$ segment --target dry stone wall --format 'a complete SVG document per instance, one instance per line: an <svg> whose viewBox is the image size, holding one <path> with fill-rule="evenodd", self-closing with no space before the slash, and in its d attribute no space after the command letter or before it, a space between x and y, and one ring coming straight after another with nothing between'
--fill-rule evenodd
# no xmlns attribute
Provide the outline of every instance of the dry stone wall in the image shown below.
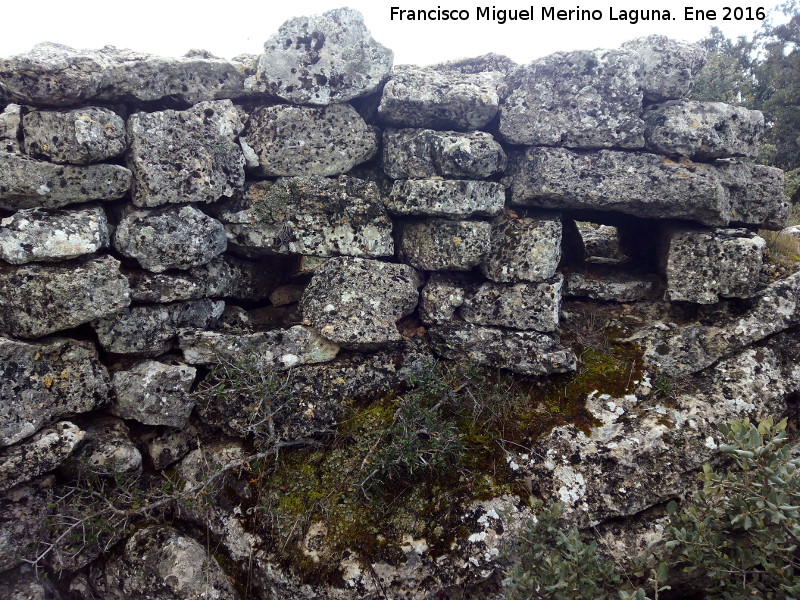
<svg viewBox="0 0 800 600"><path fill-rule="evenodd" d="M781 352L798 344L790 333L799 320L797 276L771 283L763 279L764 240L757 231L784 227L788 214L781 171L753 163L764 116L744 108L686 99L706 56L699 47L651 35L617 49L558 53L523 66L493 55L427 67L392 66L392 52L373 40L356 11L342 9L288 22L266 42L264 54L226 61L198 51L173 60L110 47L95 52L42 43L26 54L0 60L0 457L2 511L30 520L37 532L55 485L50 470L78 459L134 475L171 466L191 450L196 425L244 438L248 430L240 416L194 406L191 392L210 364L256 351L259 367L293 372L292 390L307 407L298 420L276 424L293 440L335 428L345 399L373 398L405 382L434 356L540 378L576 370L582 361L564 327L580 308L641 315L630 341L641 347L649 373L686 376L725 363L729 393L706 382L697 397L716 403L715 409L675 435L683 447L700 437L700 451L664 467L666 487L635 481L671 452L668 437L650 418L631 419L651 383L642 375L636 392L615 401L600 388L586 398L598 421L594 436L565 425L539 440L536 452L508 454L544 496L560 499L582 524L633 515L675 494L681 476L708 458L712 421L738 414L732 395L756 412L775 407L798 386L798 374L786 369ZM183 570L178 554L209 562L214 598L237 597L216 562L187 534L165 526L139 530L91 584L98 598L143 597L172 576L155 568L143 552L150 548L175 571ZM451 584L487 578L504 536L498 511L507 498L481 506L481 530L454 543ZM417 548L414 564L378 565L382 584L349 562L347 586L304 591L311 597L367 597L383 585L406 590L421 585L442 561ZM211 528L232 561L252 560L260 542L234 530L230 516ZM0 518L0 570L14 568L31 555L12 520ZM262 597L280 597L301 585L257 559ZM780 391L757 399L747 369L765 368ZM182 573L158 598L187 598L199 583ZM778 333L791 341L761 349L762 365L746 353ZM664 419L697 410L697 399L659 410ZM600 446L618 455L618 472L597 457ZM80 569L97 557L91 553L66 560L67 569ZM644 431L652 443L643 449L630 443ZM714 369L698 374L698 382L721 377ZM515 520L521 522L526 510L511 502Z"/></svg>

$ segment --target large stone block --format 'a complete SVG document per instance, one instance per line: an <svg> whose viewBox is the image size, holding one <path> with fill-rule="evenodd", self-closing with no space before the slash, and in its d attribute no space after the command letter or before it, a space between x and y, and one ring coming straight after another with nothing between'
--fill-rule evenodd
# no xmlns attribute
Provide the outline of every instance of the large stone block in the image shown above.
<svg viewBox="0 0 800 600"><path fill-rule="evenodd" d="M20 153L19 137L21 122L21 106L17 104L8 104L0 114L0 152L15 153Z"/></svg>
<svg viewBox="0 0 800 600"><path fill-rule="evenodd" d="M637 85L642 69L641 59L637 53L624 50L595 50L591 51L560 52L532 62L517 74L518 86L504 102L500 110L500 133L507 142L515 144L536 145L561 145L576 148L640 148L644 146L644 123L640 116L642 94Z"/></svg>
<svg viewBox="0 0 800 600"><path fill-rule="evenodd" d="M436 71L429 67L404 66L396 68L384 89L378 111L381 117L388 123L402 127L425 127L439 129L471 130L483 128L497 113L499 106L495 77L487 73L465 74Z"/></svg>
<svg viewBox="0 0 800 600"><path fill-rule="evenodd" d="M402 339L396 325L398 320L414 311L419 299L418 287L420 283L417 273L410 266L357 258L337 257L328 260L313 276L302 297L301 306L305 323L319 332L327 339L341 346L358 350L370 350Z"/></svg>
<svg viewBox="0 0 800 600"><path fill-rule="evenodd" d="M349 8L340 8L317 15L293 18L284 23L264 44L264 54L259 57L256 74L246 82L251 91L265 92L295 104L325 105L344 102L376 91L389 75L393 60L393 52L372 39L359 12Z"/></svg>
<svg viewBox="0 0 800 600"><path fill-rule="evenodd" d="M482 284L473 293L466 296L462 305L458 310L458 315L466 321L478 325L507 327L520 330L533 330L543 332L553 332L558 328L563 282L563 277L559 274L550 281L538 283L501 284L489 282Z"/></svg>
<svg viewBox="0 0 800 600"><path fill-rule="evenodd" d="M445 324L453 320L456 309L464 304L465 296L464 284L457 279L452 273L432 273L420 293L419 314L421 320L428 324Z"/></svg>
<svg viewBox="0 0 800 600"><path fill-rule="evenodd" d="M115 371L112 375L112 385L115 396L108 408L110 413L124 419L131 419L147 425L161 425L178 428L185 427L195 402L188 395L196 374L196 368L185 365L173 365L149 360L140 362L125 370Z"/></svg>
<svg viewBox="0 0 800 600"><path fill-rule="evenodd" d="M95 319L115 313L130 304L128 281L121 272L119 262L108 255L83 262L56 266L28 265L0 270L0 330L18 337L35 338L58 331L72 328Z"/></svg>
<svg viewBox="0 0 800 600"><path fill-rule="evenodd" d="M473 179L481 179L503 171L506 165L506 155L499 143L489 133L476 131L466 133L407 128L409 129L386 129L383 134L383 168L387 175L394 179L423 179L439 176Z"/></svg>
<svg viewBox="0 0 800 600"><path fill-rule="evenodd" d="M399 253L400 258L417 269L429 271L451 270L456 271L470 270L481 263L490 252L490 236L491 226L488 222L478 221L457 221L430 218L420 222L411 222L402 224L400 230Z"/></svg>
<svg viewBox="0 0 800 600"><path fill-rule="evenodd" d="M663 291L663 282L655 275L644 275L611 269L594 268L587 271L572 271L564 274L564 287L563 296L568 297L580 297L603 301L624 302L633 302L643 300L655 300Z"/></svg>
<svg viewBox="0 0 800 600"><path fill-rule="evenodd" d="M352 106L339 104L320 108L313 107L278 105L266 107L258 107L252 111L245 134L247 143L254 151L258 159L258 174L265 176L330 176L344 174L355 166L372 158L377 151L377 135Z"/></svg>
<svg viewBox="0 0 800 600"><path fill-rule="evenodd" d="M790 213L790 205L784 199L784 172L778 168L733 160L722 160L714 163L722 183L730 195L731 215L731 222L749 225L755 225L764 229L779 230L785 227Z"/></svg>
<svg viewBox="0 0 800 600"><path fill-rule="evenodd" d="M127 160L134 177L133 200L138 207L153 207L170 203L201 202L213 202L224 196L229 198L244 184L244 156L237 138L243 127L238 111L228 99L214 102L201 102L184 111L167 110L149 113L136 113L129 118L127 131L130 144Z"/></svg>
<svg viewBox="0 0 800 600"><path fill-rule="evenodd" d="M243 197L219 207L216 214L224 222L230 243L266 254L298 254L324 256L345 255L368 257L388 256L394 253L391 222L374 183L344 176L337 179L318 177L283 178L275 182L257 182L248 186Z"/></svg>
<svg viewBox="0 0 800 600"><path fill-rule="evenodd" d="M0 492L4 491L35 478L56 468L69 457L78 445L83 441L85 434L80 428L68 421L63 421L50 427L45 428L29 439L4 449L0 449Z"/></svg>
<svg viewBox="0 0 800 600"><path fill-rule="evenodd" d="M501 212L505 201L505 190L501 184L492 182L463 180L419 179L394 182L385 206L394 215L443 217L459 219L474 216L495 216Z"/></svg>
<svg viewBox="0 0 800 600"><path fill-rule="evenodd" d="M652 35L634 39L623 44L623 48L639 53L642 61L642 70L639 78L639 85L648 100L656 102L687 97L694 87L694 76L706 64L707 52L699 45L670 39L662 35Z"/></svg>
<svg viewBox="0 0 800 600"><path fill-rule="evenodd" d="M686 219L710 225L727 225L731 219L729 196L722 184L716 169L710 165L683 161L677 162L655 154L601 150L597 152L580 153L560 148L529 148L525 152L512 155L508 171L512 203L543 208L617 211L640 217Z"/></svg>
<svg viewBox="0 0 800 600"><path fill-rule="evenodd" d="M480 268L486 277L496 282L541 281L551 278L555 273L561 257L562 223L559 215L543 214L532 217L522 217L510 210L492 221L490 234L491 244L490 251Z"/></svg>

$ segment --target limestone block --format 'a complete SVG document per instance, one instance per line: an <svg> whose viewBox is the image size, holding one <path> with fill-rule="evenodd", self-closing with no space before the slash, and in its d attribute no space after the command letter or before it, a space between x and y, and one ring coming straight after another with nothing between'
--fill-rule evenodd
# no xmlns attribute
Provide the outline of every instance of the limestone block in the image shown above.
<svg viewBox="0 0 800 600"><path fill-rule="evenodd" d="M465 292L463 284L456 279L453 274L443 273L432 273L420 294L419 314L422 321L428 324L445 324L453 320L457 308L464 304Z"/></svg>
<svg viewBox="0 0 800 600"><path fill-rule="evenodd" d="M116 396L109 406L109 413L124 419L131 419L147 425L163 425L178 428L184 428L194 405L188 393L196 375L196 369L186 365L173 365L150 360L140 362L126 370L115 371L112 375L112 387Z"/></svg>
<svg viewBox="0 0 800 600"><path fill-rule="evenodd" d="M415 268L428 271L452 270L457 271L469 270L481 263L490 251L490 238L491 224L481 221L457 221L430 218L420 222L405 223L400 228L399 257Z"/></svg>
<svg viewBox="0 0 800 600"><path fill-rule="evenodd" d="M622 48L638 53L642 61L642 71L639 77L639 85L648 100L656 102L687 97L694 87L694 77L705 64L707 59L707 52L700 45L671 39L665 36L656 34L634 39L623 44Z"/></svg>
<svg viewBox="0 0 800 600"><path fill-rule="evenodd" d="M20 153L19 137L21 121L21 106L17 104L8 104L0 114L0 152L15 153Z"/></svg>
<svg viewBox="0 0 800 600"><path fill-rule="evenodd" d="M491 246L489 254L481 265L481 270L486 277L496 282L543 281L552 277L555 273L561 258L562 225L560 215L542 214L532 217L521 217L510 210L492 221L490 234Z"/></svg>
<svg viewBox="0 0 800 600"><path fill-rule="evenodd" d="M594 300L621 302L633 302L643 300L655 300L663 291L663 285L659 278L653 275L640 275L612 269L593 269L589 271L573 271L565 273L564 288L563 293L564 297L582 297Z"/></svg>
<svg viewBox="0 0 800 600"><path fill-rule="evenodd" d="M0 450L0 492L4 491L35 478L54 469L67 459L79 444L84 440L85 434L80 428L68 421L63 421L40 431L32 437L17 444Z"/></svg>
<svg viewBox="0 0 800 600"><path fill-rule="evenodd" d="M97 473L108 474L116 473L136 476L142 473L142 455L131 439L129 427L121 420L111 417L102 417L89 422L85 428L85 441L77 451L66 462L62 468L65 472L75 475L82 470L88 467Z"/></svg>
<svg viewBox="0 0 800 600"><path fill-rule="evenodd" d="M729 193L733 223L758 226L765 229L778 230L785 226L790 213L790 206L784 199L784 175L782 169L734 160L721 160L714 163L722 183Z"/></svg>
<svg viewBox="0 0 800 600"><path fill-rule="evenodd" d="M478 325L507 327L522 330L533 330L543 332L553 332L558 328L563 281L563 277L559 274L548 281L539 283L501 284L490 282L480 285L475 292L466 296L462 305L458 310L458 315L466 321Z"/></svg>
<svg viewBox="0 0 800 600"><path fill-rule="evenodd" d="M408 215L442 217L459 219L475 216L494 216L500 213L505 201L505 190L501 184L493 182L462 180L420 179L397 181L393 185L385 206L392 214L404 216Z"/></svg>

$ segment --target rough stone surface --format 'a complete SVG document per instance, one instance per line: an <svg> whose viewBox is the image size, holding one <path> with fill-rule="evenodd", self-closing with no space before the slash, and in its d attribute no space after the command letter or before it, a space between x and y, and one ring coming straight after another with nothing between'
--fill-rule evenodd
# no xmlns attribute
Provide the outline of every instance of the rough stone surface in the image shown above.
<svg viewBox="0 0 800 600"><path fill-rule="evenodd" d="M763 251L766 244L763 238L743 230L720 229L708 230L674 227L666 233L666 254L663 258L667 285L665 298L671 301L685 301L703 304L714 304L721 297L750 297L755 291L762 265Z"/></svg>
<svg viewBox="0 0 800 600"><path fill-rule="evenodd" d="M128 369L114 372L112 376L112 386L115 396L109 407L109 413L124 419L132 419L147 425L163 425L178 428L184 428L194 405L188 394L196 375L196 369L186 365L174 365L148 360L139 363Z"/></svg>
<svg viewBox="0 0 800 600"><path fill-rule="evenodd" d="M238 600L240 597L225 574L214 559L208 555L200 543L168 526L153 526L138 530L127 542L121 555L111 560L105 567L101 582L105 592L104 597L110 600L147 600L151 598L162 600Z"/></svg>
<svg viewBox="0 0 800 600"><path fill-rule="evenodd" d="M74 475L83 469L88 468L99 474L121 474L138 475L142 473L142 455L131 439L129 429L122 420L110 417L102 417L92 421L84 428L85 434L85 441L80 447L66 462L63 468L65 472Z"/></svg>
<svg viewBox="0 0 800 600"><path fill-rule="evenodd" d="M30 436L44 426L61 417L90 411L107 400L109 389L109 376L104 366L100 363L94 344L56 337L37 344L0 337L0 366L4 376L0 381L0 397L5 400L0 406L0 445L13 444Z"/></svg>
<svg viewBox="0 0 800 600"><path fill-rule="evenodd" d="M10 569L22 563L22 558L31 559L37 551L39 541L46 542L50 536L47 521L50 511L49 507L53 496L53 477L42 477L0 495L0 572ZM20 600L29 600L23 596Z"/></svg>
<svg viewBox="0 0 800 600"><path fill-rule="evenodd" d="M439 131L428 129L386 129L383 134L383 167L386 174L393 179L423 179L437 176L476 179L486 178L503 171L507 163L506 155L499 143L489 133L477 131L463 133L452 131Z"/></svg>
<svg viewBox="0 0 800 600"><path fill-rule="evenodd" d="M348 8L341 8L318 15L290 19L264 44L264 54L259 57L256 76L247 82L250 89L267 92L295 104L325 105L343 102L375 92L390 73L394 53L372 39L359 12Z"/></svg>
<svg viewBox="0 0 800 600"><path fill-rule="evenodd" d="M244 127L239 114L229 99L215 102L201 102L184 111L167 110L149 113L136 113L129 118L127 132L130 144L127 160L134 177L133 203L141 207L153 207L170 203L201 202L213 202L222 197L231 197L244 183L244 157L237 137Z"/></svg>
<svg viewBox="0 0 800 600"><path fill-rule="evenodd" d="M90 164L121 155L126 149L125 121L110 109L95 107L87 107L66 111L32 111L23 116L22 125L25 152L35 158L63 164Z"/></svg>
<svg viewBox="0 0 800 600"><path fill-rule="evenodd" d="M35 478L54 469L69 457L78 444L82 442L85 436L84 432L71 422L65 421L42 430L28 440L23 441L13 446L0 450L0 491L4 491Z"/></svg>
<svg viewBox="0 0 800 600"><path fill-rule="evenodd" d="M389 256L394 254L394 242L392 236L392 223L387 214L375 184L355 178L343 176L337 179L314 177L283 178L275 182L257 182L249 185L242 200L221 206L217 215L224 223L230 242L235 245L268 253L316 255L320 256L347 255L365 257Z"/></svg>
<svg viewBox="0 0 800 600"><path fill-rule="evenodd" d="M301 304L305 324L311 326L327 339L341 346L357 350L370 350L402 339L395 322L410 313L417 307L420 283L417 273L407 265L386 263L365 259L341 257L329 259L315 274L304 292Z"/></svg>
<svg viewBox="0 0 800 600"><path fill-rule="evenodd" d="M19 137L21 121L21 106L17 104L8 104L0 114L0 152L17 153L21 152L19 141Z"/></svg>
<svg viewBox="0 0 800 600"><path fill-rule="evenodd" d="M672 99L679 99L688 96L694 87L694 76L706 63L707 53L701 46L667 38L662 35L652 35L631 40L622 45L623 48L636 52L641 56L642 68L638 83L648 100L656 102Z"/></svg>
<svg viewBox="0 0 800 600"><path fill-rule="evenodd" d="M108 255L83 262L61 266L27 265L0 270L0 330L18 337L34 338L76 326L114 313L130 304L128 281L119 270L120 262Z"/></svg>
<svg viewBox="0 0 800 600"><path fill-rule="evenodd" d="M21 264L34 261L49 262L70 259L87 254L91 254L109 245L109 235L107 219L104 211L99 206L75 211L59 210L26 209L0 220L0 258L12 264Z"/></svg>
<svg viewBox="0 0 800 600"><path fill-rule="evenodd" d="M94 321L92 325L97 333L101 345L106 351L121 354L130 354L153 357L163 353L170 349L178 334L178 330L185 327L212 328L218 323L224 309L224 302L204 299L168 304L142 305L123 310L110 317Z"/></svg>
<svg viewBox="0 0 800 600"><path fill-rule="evenodd" d="M245 133L246 141L258 157L258 174L264 176L331 176L344 174L355 166L372 158L377 151L377 135L352 106L345 104L339 104L320 108L312 107L279 105L255 108L251 113Z"/></svg>
<svg viewBox="0 0 800 600"><path fill-rule="evenodd" d="M520 374L540 376L571 371L576 369L576 357L572 350L560 344L558 339L550 335L528 331L516 331L465 324L450 324L441 326L435 326L430 329L431 340L436 353L448 359L459 360L467 359L478 364L496 368L503 368Z"/></svg>
<svg viewBox="0 0 800 600"><path fill-rule="evenodd" d="M26 565L16 572L4 573L4 579L0 584L0 596L8 600L65 600L65 598L48 578L41 573L37 574Z"/></svg>
<svg viewBox="0 0 800 600"><path fill-rule="evenodd" d="M579 153L559 148L530 148L523 153L512 155L509 168L512 203L545 208L617 211L641 217L688 219L711 225L727 225L732 217L728 195L715 168L706 164L676 162L664 157L652 154L602 150L595 153Z"/></svg>
<svg viewBox="0 0 800 600"><path fill-rule="evenodd" d="M601 269L595 268L588 271L570 271L565 274L563 295L571 297L583 297L601 301L630 302L642 300L653 300L663 293L663 284L656 275L639 275L613 269Z"/></svg>
<svg viewBox="0 0 800 600"><path fill-rule="evenodd" d="M542 281L553 277L561 258L562 226L560 216L551 214L541 214L534 217L522 217L511 211L507 211L492 221L490 236L490 252L481 266L482 273L494 282Z"/></svg>
<svg viewBox="0 0 800 600"><path fill-rule="evenodd" d="M500 112L500 133L507 142L515 144L536 145L562 145L575 148L640 148L644 146L644 124L639 114L642 102L642 94L637 85L642 69L641 59L637 53L624 50L596 50L592 51L560 52L532 62L518 75L519 85L504 102Z"/></svg>
<svg viewBox="0 0 800 600"><path fill-rule="evenodd" d="M443 273L432 273L420 294L419 315L421 320L428 324L444 324L453 320L457 308L463 305L465 297L464 285L456 279L453 274Z"/></svg>
<svg viewBox="0 0 800 600"><path fill-rule="evenodd" d="M487 73L465 74L436 71L429 67L404 66L396 68L384 89L378 111L381 117L389 124L402 127L415 127L441 129L471 130L483 128L497 113L499 106L499 98L494 77Z"/></svg>
<svg viewBox="0 0 800 600"><path fill-rule="evenodd" d="M165 207L154 210L127 208L114 234L114 248L125 256L136 259L142 267L156 273L161 273L169 269L188 269L206 264L223 252L227 246L227 240L223 224L191 205L178 207Z"/></svg>
<svg viewBox="0 0 800 600"><path fill-rule="evenodd" d="M148 457L156 470L163 470L182 458L198 445L198 431L190 424L186 429L178 430L168 428L162 431L154 430L143 434L140 438L144 445Z"/></svg>
<svg viewBox="0 0 800 600"><path fill-rule="evenodd" d="M705 102L685 100L665 102L644 112L644 119L647 125L645 135L648 149L657 153L673 155L677 154L701 160L741 156L754 157L758 152L757 144L764 130L764 117L761 112L719 102Z"/></svg>
<svg viewBox="0 0 800 600"><path fill-rule="evenodd" d="M11 210L40 207L49 208L58 208L69 204L86 202L96 200L114 200L123 197L131 187L131 172L126 168L116 165L105 164L81 166L58 165L31 159L20 155L0 153L0 208Z"/></svg>
<svg viewBox="0 0 800 600"><path fill-rule="evenodd" d="M577 227L581 237L584 249L584 255L586 260L597 259L619 262L626 260L627 257L622 250L620 242L619 231L617 227L606 225L595 226L591 224L583 223L577 223Z"/></svg>
<svg viewBox="0 0 800 600"><path fill-rule="evenodd" d="M306 285L288 284L277 287L270 295L269 300L272 305L277 307L284 306L296 303L300 301Z"/></svg>
<svg viewBox="0 0 800 600"><path fill-rule="evenodd" d="M482 181L427 179L418 179L394 182L386 206L392 214L404 216L412 215L454 218L467 218L473 216L493 216L501 213L505 200L505 192L502 184Z"/></svg>
<svg viewBox="0 0 800 600"><path fill-rule="evenodd" d="M400 231L399 254L402 259L415 268L431 271L448 270L469 270L481 263L490 251L490 238L491 224L481 221L455 221L431 218L424 221L402 224Z"/></svg>
<svg viewBox="0 0 800 600"><path fill-rule="evenodd" d="M784 172L778 168L733 160L722 160L714 163L722 183L729 193L733 223L758 226L766 229L779 230L785 227L791 211L790 206L784 199Z"/></svg>
<svg viewBox="0 0 800 600"><path fill-rule="evenodd" d="M229 333L187 330L180 334L180 347L184 354L185 361L191 364L206 365L219 362L235 364L243 355L252 353L252 359L256 368L282 367L287 369L300 365L329 362L335 358L339 350L339 346L325 339L312 329L299 325L292 328L252 333Z"/></svg>
<svg viewBox="0 0 800 600"><path fill-rule="evenodd" d="M501 284L489 282L480 285L474 293L467 296L457 314L466 321L478 325L507 327L523 330L534 330L542 332L554 332L558 327L563 277L559 274L549 281L540 283Z"/></svg>
<svg viewBox="0 0 800 600"><path fill-rule="evenodd" d="M244 96L244 65L222 60L195 57L183 58L167 58L107 46L100 50L79 50L61 44L40 43L27 53L0 60L0 92L21 103L49 106L67 106L91 99L155 101L167 97L174 97L190 105L201 101Z"/></svg>

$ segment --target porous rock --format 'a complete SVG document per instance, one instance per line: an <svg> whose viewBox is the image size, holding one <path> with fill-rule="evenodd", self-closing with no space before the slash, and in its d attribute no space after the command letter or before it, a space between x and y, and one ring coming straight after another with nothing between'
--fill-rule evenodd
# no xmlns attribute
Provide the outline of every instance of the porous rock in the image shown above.
<svg viewBox="0 0 800 600"><path fill-rule="evenodd" d="M450 324L432 327L429 331L434 351L443 357L454 360L469 360L475 363L489 367L506 369L520 374L540 376L571 371L576 369L576 357L572 350L562 345L556 337L532 331L517 331L466 324Z"/></svg>
<svg viewBox="0 0 800 600"><path fill-rule="evenodd" d="M745 230L722 229L708 230L680 227L672 227L666 233L666 255L662 258L667 282L666 299L673 301L685 301L703 304L714 304L721 297L749 297L755 292L763 260L764 239Z"/></svg>
<svg viewBox="0 0 800 600"><path fill-rule="evenodd" d="M721 181L729 193L733 223L757 226L764 229L779 230L786 225L790 212L790 204L784 200L784 175L782 170L774 167L735 160L721 160L714 163Z"/></svg>
<svg viewBox="0 0 800 600"><path fill-rule="evenodd" d="M458 315L470 324L507 327L522 330L533 330L543 332L554 332L558 327L563 277L559 274L548 281L539 283L523 283L507 284L488 282L481 285L473 293L466 296L462 305L458 310Z"/></svg>
<svg viewBox="0 0 800 600"><path fill-rule="evenodd" d="M100 361L94 345L88 342L53 337L40 343L31 343L0 337L0 366L4 375L0 383L0 396L6 400L0 407L0 445L13 444L30 436L44 426L61 417L88 412L107 400L110 385L108 373Z"/></svg>
<svg viewBox="0 0 800 600"><path fill-rule="evenodd" d="M757 144L764 130L764 117L761 112L719 102L704 102L688 100L675 100L656 105L643 113L647 128L645 133L648 149L656 153L672 155L677 154L701 160L741 156L754 157L758 152Z"/></svg>
<svg viewBox="0 0 800 600"><path fill-rule="evenodd" d="M104 256L83 262L54 266L33 264L0 269L0 329L14 336L32 338L71 328L114 313L130 304L128 280L121 274L119 261L109 256Z"/></svg>
<svg viewBox="0 0 800 600"><path fill-rule="evenodd" d="M114 234L114 248L125 256L136 259L142 267L156 273L160 273L170 269L188 269L206 264L226 250L227 240L223 224L191 205L178 207L164 207L152 210L127 207Z"/></svg>
<svg viewBox="0 0 800 600"><path fill-rule="evenodd" d="M200 543L168 526L151 526L137 531L126 543L120 556L115 557L105 565L100 584L105 592L104 598L119 600L146 600L153 597L162 600L239 600L239 596L228 578L214 559L208 555Z"/></svg>
<svg viewBox="0 0 800 600"><path fill-rule="evenodd" d="M179 430L168 428L162 430L154 429L141 435L140 439L144 445L146 453L156 470L162 470L179 460L197 446L198 430L190 425L184 429Z"/></svg>
<svg viewBox="0 0 800 600"><path fill-rule="evenodd" d="M101 206L83 209L71 210L62 210L24 209L0 221L0 258L12 264L21 264L31 262L51 262L69 259L95 252L110 245L107 218Z"/></svg>
<svg viewBox="0 0 800 600"><path fill-rule="evenodd" d="M16 487L0 495L0 573L23 563L23 559L32 559L39 548L39 542L47 543L51 536L48 526L48 518L51 513L50 505L52 501L54 477L46 476ZM28 600L24 597L19 600Z"/></svg>
<svg viewBox="0 0 800 600"><path fill-rule="evenodd" d="M124 152L127 146L126 141L125 123L122 118L107 108L87 107L64 111L32 111L24 115L22 122L25 152L35 158L63 164L90 164L117 156Z"/></svg>
<svg viewBox="0 0 800 600"><path fill-rule="evenodd" d="M95 200L114 200L123 197L131 187L131 171L119 165L103 164L84 166L58 165L29 158L21 155L0 153L0 208L11 210L40 207L47 208L58 208L69 204L87 202Z"/></svg>
<svg viewBox="0 0 800 600"><path fill-rule="evenodd" d="M456 309L464 304L465 292L463 283L458 281L452 273L432 273L420 293L419 314L420 318L424 323L433 324L442 324L450 322L454 317Z"/></svg>
<svg viewBox="0 0 800 600"><path fill-rule="evenodd" d="M400 230L399 255L406 262L416 268L429 271L450 270L469 270L480 264L489 253L491 224L481 221L455 221L431 218L423 221L402 224Z"/></svg>
<svg viewBox="0 0 800 600"><path fill-rule="evenodd" d="M640 148L644 146L644 123L639 114L642 102L642 94L637 85L642 66L638 53L618 49L568 52L560 52L532 62L517 74L518 86L503 103L500 112L500 133L507 142L515 144L536 145L562 145L574 148Z"/></svg>
<svg viewBox="0 0 800 600"><path fill-rule="evenodd" d="M623 44L622 48L636 52L641 57L642 69L638 79L639 86L648 100L656 102L687 97L694 87L694 77L705 64L707 59L707 52L699 45L671 39L665 36L656 34L634 39Z"/></svg>
<svg viewBox="0 0 800 600"><path fill-rule="evenodd" d="M21 150L19 142L19 137L21 121L21 106L17 104L8 104L0 114L0 152L13 153L20 153Z"/></svg>
<svg viewBox="0 0 800 600"><path fill-rule="evenodd" d="M295 284L286 284L278 287L270 294L269 299L271 304L276 307L285 306L299 302L305 289L305 285Z"/></svg>
<svg viewBox="0 0 800 600"><path fill-rule="evenodd" d="M32 437L17 444L0 450L0 491L4 491L35 478L54 469L70 456L74 449L83 441L85 434L80 428L68 421L63 421L40 431Z"/></svg>
<svg viewBox="0 0 800 600"><path fill-rule="evenodd" d="M564 274L564 285L563 296L568 297L583 297L601 301L630 302L642 300L653 300L663 293L663 284L656 275L642 275L614 269L595 268L585 271L569 271Z"/></svg>
<svg viewBox="0 0 800 600"><path fill-rule="evenodd" d="M229 100L201 102L184 111L169 110L147 113L136 113L129 118L127 133L131 146L126 158L134 177L133 203L141 207L153 207L170 203L201 202L213 202L222 197L231 197L244 183L244 156L236 138L243 128L239 113Z"/></svg>
<svg viewBox="0 0 800 600"><path fill-rule="evenodd" d="M506 165L506 155L499 143L489 133L478 131L463 133L452 131L439 131L428 129L390 129L383 132L383 167L386 174L393 179L423 179L438 176L471 179L479 179L489 177L504 170Z"/></svg>
<svg viewBox="0 0 800 600"><path fill-rule="evenodd" d="M533 216L521 216L512 211L507 211L491 221L490 250L480 269L486 277L496 282L543 281L552 277L555 273L561 258L562 224L559 214L541 214Z"/></svg>
<svg viewBox="0 0 800 600"><path fill-rule="evenodd" d="M124 419L131 419L147 425L163 425L183 429L195 404L188 394L196 375L196 369L186 365L173 365L150 360L140 362L125 370L115 371L112 375L112 386L115 396L109 407L109 413Z"/></svg>
<svg viewBox="0 0 800 600"><path fill-rule="evenodd" d="M337 257L328 260L315 274L304 292L301 305L305 324L311 326L327 339L344 347L359 350L370 350L402 339L396 325L399 319L411 313L417 307L419 280L417 273L407 265L386 263L359 258Z"/></svg>
<svg viewBox="0 0 800 600"><path fill-rule="evenodd" d="M340 8L318 15L294 18L287 21L265 42L263 55L259 57L256 73L247 83L249 89L268 93L295 104L325 105L343 102L375 92L391 72L393 52L372 39L359 12L349 8Z"/></svg>
<svg viewBox="0 0 800 600"><path fill-rule="evenodd" d="M246 144L256 153L258 162L257 174L264 176L329 176L345 174L355 166L372 158L377 151L377 135L352 106L345 104L338 104L319 108L315 107L279 105L255 108L251 113L245 133Z"/></svg>
<svg viewBox="0 0 800 600"><path fill-rule="evenodd" d="M142 455L131 439L129 428L122 420L111 417L102 417L89 422L84 429L85 433L85 441L80 447L62 466L62 470L70 475L75 476L84 469L88 468L98 474L122 474L137 475L142 473Z"/></svg>
<svg viewBox="0 0 800 600"><path fill-rule="evenodd" d="M351 177L343 176L337 179L318 177L282 178L275 182L263 181L248 185L243 199L220 206L217 215L224 223L230 242L238 247L251 248L264 253L297 254L322 256L345 255L365 257L389 256L394 254L394 242L392 236L392 224L374 183Z"/></svg>
<svg viewBox="0 0 800 600"><path fill-rule="evenodd" d="M487 73L465 74L436 71L429 67L403 66L395 69L384 88L378 111L380 116L389 124L401 127L413 127L443 129L453 129L465 131L479 129L487 125L496 114L499 107L499 98L494 77Z"/></svg>
<svg viewBox="0 0 800 600"><path fill-rule="evenodd" d="M584 250L583 254L586 259L601 259L605 261L623 262L627 257L621 249L620 233L618 228L614 226L604 225L596 225L588 223L578 222L577 226L582 242Z"/></svg>
<svg viewBox="0 0 800 600"><path fill-rule="evenodd" d="M545 208L617 211L640 217L687 219L710 225L727 225L732 217L728 195L715 168L706 164L677 162L655 154L601 150L597 152L580 153L561 148L529 148L525 152L512 155L508 171L512 202L516 204Z"/></svg>
<svg viewBox="0 0 800 600"><path fill-rule="evenodd" d="M493 216L499 214L505 202L505 193L502 184L491 182L463 180L418 179L394 182L386 206L390 213L397 215L411 215L456 218L467 218L473 216Z"/></svg>

